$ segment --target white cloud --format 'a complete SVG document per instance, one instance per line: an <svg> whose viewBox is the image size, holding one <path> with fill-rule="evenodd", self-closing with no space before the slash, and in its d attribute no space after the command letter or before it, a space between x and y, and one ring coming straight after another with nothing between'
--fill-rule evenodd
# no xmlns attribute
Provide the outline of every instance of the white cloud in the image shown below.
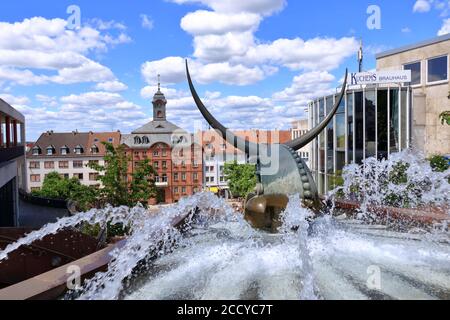
<svg viewBox="0 0 450 320"><path fill-rule="evenodd" d="M122 30L126 27L115 22L104 22L100 20L95 22L99 30L95 29L88 24L75 31L66 29L66 21L62 19L47 19L40 17L35 17L14 23L0 22L0 82L10 82L22 85L29 85L50 83L67 84L83 82L102 82L116 80L110 69L87 57L90 52L106 52L110 46L129 42L131 39L121 31L118 36L100 32L101 30L114 29Z"/></svg>
<svg viewBox="0 0 450 320"><path fill-rule="evenodd" d="M115 80L116 81L111 81L99 83L95 86L96 91L97 90L101 90L109 92L119 92L124 91L128 89L128 86L123 83L119 81Z"/></svg>
<svg viewBox="0 0 450 320"><path fill-rule="evenodd" d="M283 9L286 4L286 0L244 0L246 1L238 0L230 0L226 1L222 0L171 0L171 1L179 4L192 3L200 3L209 7L216 11L228 13L235 13L246 12L259 14L264 15L269 15L279 11Z"/></svg>
<svg viewBox="0 0 450 320"><path fill-rule="evenodd" d="M123 97L119 93L101 92L89 92L78 95L72 94L72 95L61 97L61 102L66 105L87 106L101 106L116 105L116 104L124 101Z"/></svg>
<svg viewBox="0 0 450 320"><path fill-rule="evenodd" d="M28 97L22 96L15 96L8 93L0 93L0 98L2 99L9 104L13 106L16 105L21 105L28 104L30 100L29 99Z"/></svg>
<svg viewBox="0 0 450 320"><path fill-rule="evenodd" d="M446 19L445 19L441 28L438 32L438 36L441 36L450 33L450 18Z"/></svg>
<svg viewBox="0 0 450 320"><path fill-rule="evenodd" d="M37 94L35 97L37 101L41 102L44 106L53 107L59 106L58 105L57 98L48 96L47 95Z"/></svg>
<svg viewBox="0 0 450 320"><path fill-rule="evenodd" d="M182 19L180 25L187 32L193 35L193 43L194 51L189 62L191 72L196 81L203 84L215 82L231 85L247 85L256 83L278 72L280 66L295 70L331 70L336 68L347 58L355 54L359 45L355 38L346 37L338 39L332 38L316 38L305 40L300 38L288 39L280 39L270 42L265 42L255 37L255 33L264 18L284 8L286 2L282 0L249 0L245 1L199 0L171 0L179 4L193 3L205 5L212 10L199 10L186 14ZM175 84L186 80L184 60L182 57L167 57L159 60L145 62L141 69L142 74L148 84L155 84L157 74L161 74L163 83Z"/></svg>
<svg viewBox="0 0 450 320"><path fill-rule="evenodd" d="M264 79L264 71L258 67L247 67L241 64L233 65L227 62L206 64L202 64L196 61L189 61L189 65L192 77L200 83L204 84L217 81L225 84L234 85L248 85ZM163 59L155 61L149 61L143 64L141 70L143 76L147 83L153 85L157 82L157 75L160 74L162 83L171 84L186 81L186 77L185 60L180 57L168 57Z"/></svg>
<svg viewBox="0 0 450 320"><path fill-rule="evenodd" d="M418 12L422 13L425 12L429 12L431 9L431 5L432 1L426 0L417 0L414 5L413 10L413 12Z"/></svg>
<svg viewBox="0 0 450 320"><path fill-rule="evenodd" d="M141 14L140 16L141 20L141 24L143 28L150 30L152 30L154 27L154 22L149 16L145 14Z"/></svg>
<svg viewBox="0 0 450 320"><path fill-rule="evenodd" d="M408 27L405 27L401 29L401 32L404 33L410 33L411 31L412 30Z"/></svg>
<svg viewBox="0 0 450 320"><path fill-rule="evenodd" d="M191 34L197 36L214 34L219 35L231 32L242 32L254 29L258 26L261 20L261 16L257 14L242 12L234 14L219 13L212 11L199 10L188 14L182 18L181 23L182 29Z"/></svg>

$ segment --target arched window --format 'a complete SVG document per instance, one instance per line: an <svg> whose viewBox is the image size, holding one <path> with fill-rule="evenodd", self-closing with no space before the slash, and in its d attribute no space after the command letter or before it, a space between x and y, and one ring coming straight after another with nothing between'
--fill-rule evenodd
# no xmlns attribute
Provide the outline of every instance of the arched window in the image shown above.
<svg viewBox="0 0 450 320"><path fill-rule="evenodd" d="M84 153L84 149L81 145L77 145L74 150L75 154L81 155L80 154Z"/></svg>
<svg viewBox="0 0 450 320"><path fill-rule="evenodd" d="M32 151L32 155L34 156L42 154L41 153L41 148L38 146L34 146L36 147L33 147Z"/></svg>
<svg viewBox="0 0 450 320"><path fill-rule="evenodd" d="M65 155L69 154L69 149L66 145L62 147L61 146L60 153L61 151L61 155Z"/></svg>
<svg viewBox="0 0 450 320"><path fill-rule="evenodd" d="M48 146L46 149L46 154L49 155L53 155L55 152L55 148L52 146Z"/></svg>
<svg viewBox="0 0 450 320"><path fill-rule="evenodd" d="M142 139L142 143L145 144L149 144L150 142L149 138L146 136L145 135Z"/></svg>
<svg viewBox="0 0 450 320"><path fill-rule="evenodd" d="M97 145L93 145L91 148L91 153L93 154L97 154L99 153L99 149Z"/></svg>
<svg viewBox="0 0 450 320"><path fill-rule="evenodd" d="M136 136L134 139L134 144L142 144L142 141L140 137Z"/></svg>

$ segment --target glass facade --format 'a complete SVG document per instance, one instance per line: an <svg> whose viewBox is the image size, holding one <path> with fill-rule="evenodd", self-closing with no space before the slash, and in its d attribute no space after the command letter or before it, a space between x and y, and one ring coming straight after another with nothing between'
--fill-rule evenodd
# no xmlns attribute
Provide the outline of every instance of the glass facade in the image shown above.
<svg viewBox="0 0 450 320"><path fill-rule="evenodd" d="M410 129L411 91L410 87L373 87L355 90L348 90L334 118L324 131L313 141L312 149L313 153L311 163L311 169L317 183L320 195L334 188L345 165L352 163L361 163L364 159L375 156L381 159L389 157L389 154L401 151L408 148L410 144ZM337 95L333 95L315 100L309 104L310 123L315 126L321 122L331 110Z"/></svg>

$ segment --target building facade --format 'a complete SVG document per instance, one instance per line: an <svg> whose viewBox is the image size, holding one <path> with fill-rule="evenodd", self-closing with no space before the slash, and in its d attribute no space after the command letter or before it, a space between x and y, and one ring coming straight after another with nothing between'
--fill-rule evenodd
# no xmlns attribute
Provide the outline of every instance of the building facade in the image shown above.
<svg viewBox="0 0 450 320"><path fill-rule="evenodd" d="M310 120L308 119L301 119L303 120L299 120L292 122L291 137L292 140L296 139L306 134L309 130L311 126L310 125ZM309 160L311 156L311 144L308 144L308 145L299 150L298 149L298 153L308 166L308 168L310 164Z"/></svg>
<svg viewBox="0 0 450 320"><path fill-rule="evenodd" d="M0 98L0 227L13 227L18 225L19 217L19 197L18 193L19 189L26 189L25 147L26 142L25 135L25 119L23 115Z"/></svg>
<svg viewBox="0 0 450 320"><path fill-rule="evenodd" d="M224 168L226 163L235 162L239 164L248 164L251 160L245 154L223 139L221 135L214 130L198 132L195 140L202 141L204 157L204 179L203 184L205 190L215 193L224 198L229 198L233 196L229 189L228 182L224 173ZM256 143L285 143L291 140L291 132L286 130L284 131L249 130L245 131L233 131L234 134L246 140Z"/></svg>
<svg viewBox="0 0 450 320"><path fill-rule="evenodd" d="M155 178L157 190L157 197L149 200L150 204L164 203L168 204L178 202L181 198L192 195L202 190L203 172L202 149L200 144L195 144L192 134L185 131L166 119L166 110L167 100L159 88L153 99L153 120L129 134L122 135L121 142L125 147L127 152L131 157L128 170L128 179L131 181L133 173L139 165L139 161L148 160L157 173Z"/></svg>
<svg viewBox="0 0 450 320"><path fill-rule="evenodd" d="M108 132L98 133L90 132L84 133L75 131L70 133L56 133L51 131L42 134L27 153L27 158L26 162L28 170L27 178L28 180L28 192L36 191L41 189L45 178L50 172L58 172L61 176L69 179L74 177L78 179L81 184L89 186L100 186L100 182L97 179L99 173L93 169L88 167L89 162L94 162L100 165L104 165L104 156L106 152L103 142L107 142L117 146L120 142L120 132Z"/></svg>
<svg viewBox="0 0 450 320"><path fill-rule="evenodd" d="M412 125L412 145L419 151L423 152L425 156L431 156L436 154L445 155L450 155L450 126L441 124L439 116L442 112L450 110L450 89L449 76L450 68L449 64L450 48L450 33L427 41L377 54L377 70L411 70L412 76L411 86L413 94Z"/></svg>
<svg viewBox="0 0 450 320"><path fill-rule="evenodd" d="M376 157L380 159L388 158L390 154L399 152L411 147L411 125L412 91L410 87L397 84L365 86L359 89L348 89L333 120L327 127L312 143L312 154L310 166L318 186L319 193L324 194L335 188L344 166L351 163L361 163L365 158ZM313 127L322 122L332 109L338 94L317 99L309 104L310 121Z"/></svg>

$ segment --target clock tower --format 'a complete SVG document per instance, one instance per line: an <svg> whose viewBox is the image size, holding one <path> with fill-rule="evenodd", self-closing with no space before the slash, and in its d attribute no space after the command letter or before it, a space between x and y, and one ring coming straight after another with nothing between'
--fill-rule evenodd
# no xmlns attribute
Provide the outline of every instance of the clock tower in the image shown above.
<svg viewBox="0 0 450 320"><path fill-rule="evenodd" d="M153 103L153 120L156 121L165 121L166 119L166 107L167 101L163 93L161 92L160 87L160 75L158 75L158 90L155 94L153 98L152 105Z"/></svg>

